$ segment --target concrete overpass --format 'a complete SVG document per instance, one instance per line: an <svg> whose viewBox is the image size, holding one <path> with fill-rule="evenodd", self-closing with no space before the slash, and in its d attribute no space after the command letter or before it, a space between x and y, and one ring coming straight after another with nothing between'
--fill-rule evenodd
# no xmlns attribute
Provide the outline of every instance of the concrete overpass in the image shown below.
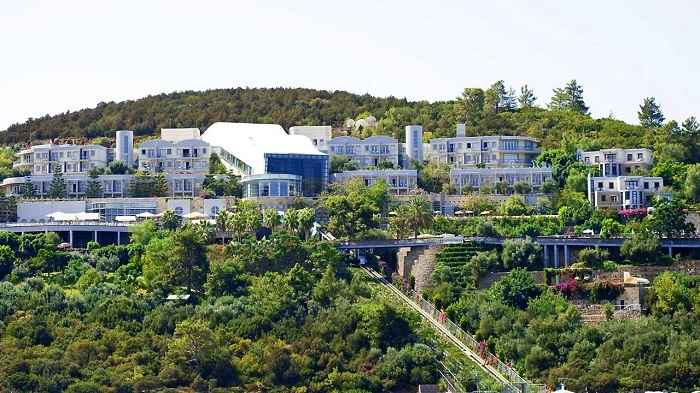
<svg viewBox="0 0 700 393"><path fill-rule="evenodd" d="M8 223L0 224L0 231L5 231L19 233L38 233L55 232L61 237L63 241L71 244L71 247L84 248L89 241L95 241L102 245L109 244L127 244L130 239L129 233L130 227L128 223L105 222L46 222L44 223Z"/></svg>

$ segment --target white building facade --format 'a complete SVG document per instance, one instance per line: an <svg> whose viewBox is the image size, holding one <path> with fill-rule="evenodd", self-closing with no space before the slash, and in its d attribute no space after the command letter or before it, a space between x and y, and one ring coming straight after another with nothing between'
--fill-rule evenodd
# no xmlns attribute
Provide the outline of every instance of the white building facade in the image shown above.
<svg viewBox="0 0 700 393"><path fill-rule="evenodd" d="M408 195L417 189L417 179L418 175L416 170L398 169L388 170L358 170L346 171L334 174L333 179L333 183L343 183L353 179L360 179L365 186L371 186L375 184L379 181L384 181L387 185L390 194L397 195Z"/></svg>
<svg viewBox="0 0 700 393"><path fill-rule="evenodd" d="M400 168L400 149L399 142L394 138L387 136L373 136L363 140L350 136L340 136L332 139L329 143L329 154L331 158L336 156L341 157L346 157L355 163L360 169L375 168L384 165L390 165L394 168Z"/></svg>

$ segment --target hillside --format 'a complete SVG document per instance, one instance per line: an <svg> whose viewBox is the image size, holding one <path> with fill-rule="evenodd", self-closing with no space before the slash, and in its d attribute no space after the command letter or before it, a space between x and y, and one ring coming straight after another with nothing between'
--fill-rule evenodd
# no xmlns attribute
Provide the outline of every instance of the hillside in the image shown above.
<svg viewBox="0 0 700 393"><path fill-rule="evenodd" d="M358 118L371 114L378 119L377 128L363 133L388 134L402 138L402 127L408 124L422 124L428 136L453 136L455 122L468 123L468 133L473 135L499 133L528 135L542 139L545 147L558 147L567 132L570 140L583 147L621 147L635 145L652 146L658 141L666 139L666 134L660 134L613 119L593 119L587 115L568 110L553 111L537 108L488 110L482 99L476 112L469 112L468 92L476 91L488 95L489 90L466 89L464 94L452 101L437 102L413 101L391 97L382 98L339 91L333 92L302 88L234 88L202 91L176 92L116 103L101 103L96 107L52 116L48 115L10 126L6 133L0 133L0 144L26 143L30 131L34 140L58 137L86 137L111 136L114 130L133 129L140 135L149 135L164 127L199 127L203 129L217 121L254 122L278 123L287 128L294 125L332 125L339 128L347 118Z"/></svg>

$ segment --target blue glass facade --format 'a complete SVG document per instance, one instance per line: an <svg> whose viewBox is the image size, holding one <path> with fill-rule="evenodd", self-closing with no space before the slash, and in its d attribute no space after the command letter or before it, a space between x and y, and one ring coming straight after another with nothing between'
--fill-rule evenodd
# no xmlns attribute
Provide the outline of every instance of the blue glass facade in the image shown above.
<svg viewBox="0 0 700 393"><path fill-rule="evenodd" d="M302 192L303 196L318 196L326 189L328 182L329 164L327 155L287 154L277 154L267 153L265 156L265 172L268 173L297 175L302 177Z"/></svg>

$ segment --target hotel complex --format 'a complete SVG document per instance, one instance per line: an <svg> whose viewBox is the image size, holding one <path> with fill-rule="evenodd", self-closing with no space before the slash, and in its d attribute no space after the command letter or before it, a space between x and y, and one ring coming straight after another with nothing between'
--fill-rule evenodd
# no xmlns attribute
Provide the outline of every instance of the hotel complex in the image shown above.
<svg viewBox="0 0 700 393"><path fill-rule="evenodd" d="M55 171L61 172L66 186L65 197L69 200L84 200L84 211L99 213L102 218L110 220L121 213L136 212L156 213L165 208L176 208L178 214L198 209L210 217L226 204L211 202L185 202L200 200L212 155L216 154L229 172L241 178L242 198L255 200L267 207L283 209L299 198L318 198L332 182L340 184L356 179L368 186L384 181L391 195L399 197L422 192L418 185L419 170L424 164L433 163L449 167L449 183L443 192L456 197L478 191L502 198L516 190L529 194L526 200L535 200L535 195L543 193L547 182L553 182L551 168L533 164L541 149L536 139L517 136L466 136L464 124L457 124L454 136L423 141L423 127L413 124L405 127L405 143L389 136L373 136L363 139L345 135L333 136L331 126L294 126L286 132L280 125L218 122L213 124L202 133L196 128L162 129L160 138L144 140L134 146L134 131L122 130L115 133L115 149L97 145L46 144L33 146L18 153L14 168L27 171L27 176L4 179L0 186L4 195L21 197L31 183L35 199L48 198ZM630 209L648 206L652 197L662 193L663 179L642 174L652 165L652 151L640 148L577 152L578 160L597 169L599 175L588 177L588 198L595 208ZM165 198L130 198L132 183L139 173L157 175L167 183ZM91 181L99 183L100 195L86 198ZM331 174L331 161L345 163L339 172ZM433 202L456 199L430 196ZM450 212L455 206L440 206L439 211ZM38 213L24 209L23 214L35 217Z"/></svg>

